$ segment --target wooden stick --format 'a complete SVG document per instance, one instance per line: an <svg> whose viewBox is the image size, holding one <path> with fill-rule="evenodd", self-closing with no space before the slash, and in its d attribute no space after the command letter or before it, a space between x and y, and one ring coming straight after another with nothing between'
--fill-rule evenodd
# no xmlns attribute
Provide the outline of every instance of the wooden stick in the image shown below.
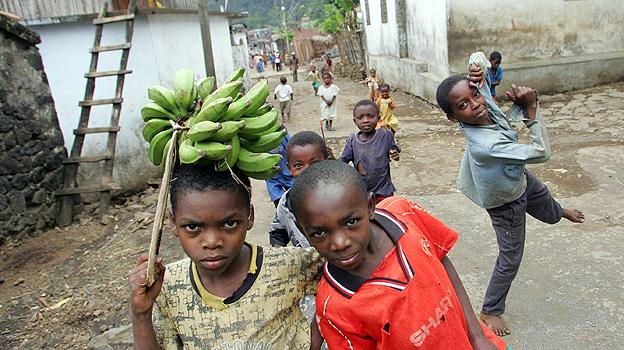
<svg viewBox="0 0 624 350"><path fill-rule="evenodd" d="M177 125L175 125L170 147L167 154L164 172L159 193L158 201L152 229L148 260L148 269L146 286L151 286L155 281L155 259L158 254L162 233L163 221L165 216L170 186L172 170L175 163L177 144L177 140L182 128Z"/></svg>
<svg viewBox="0 0 624 350"><path fill-rule="evenodd" d="M325 141L325 137L324 133L323 124L324 120L322 118L320 121L320 127L323 140L324 141Z"/></svg>

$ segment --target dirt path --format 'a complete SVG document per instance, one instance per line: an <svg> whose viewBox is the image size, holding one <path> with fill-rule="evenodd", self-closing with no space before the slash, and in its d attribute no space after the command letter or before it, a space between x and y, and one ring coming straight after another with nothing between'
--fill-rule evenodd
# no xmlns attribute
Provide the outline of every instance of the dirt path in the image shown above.
<svg viewBox="0 0 624 350"><path fill-rule="evenodd" d="M545 164L530 167L563 203L583 209L588 221L582 225L563 223L551 226L529 220L527 232L527 248L523 265L510 294L507 315L515 333L507 339L515 349L597 349L618 348L623 343L624 309L621 289L624 284L623 257L624 245L619 237L624 227L624 198L621 194L624 189L624 137L621 115L624 111L624 82L566 94L542 97L543 114L549 128L553 152L553 158ZM80 223L64 229L55 229L17 244L8 243L0 248L0 348L85 348L90 339L108 329L128 324L126 275L138 253L147 248L157 192L152 188L142 193L117 199L113 211L116 219L104 226L84 215ZM479 307L496 253L496 243L487 215L456 191L455 180L464 145L463 138L454 125L448 122L439 110L417 98L394 91L401 130L396 135L403 149L401 164L391 172L399 193L415 199L458 231L461 237L451 256L471 297L475 310ZM353 104L366 95L366 87L353 82L339 79L335 82L339 87L337 131L326 133L327 141L338 156L346 138L355 129L350 116ZM320 102L313 96L310 82L294 82L295 103L288 129L292 133L302 130L319 130L318 111ZM254 181L253 201L256 208L256 223L249 235L250 240L263 244L268 242L267 228L274 211L262 181ZM161 252L166 261L171 262L183 257L183 253L171 233L166 231ZM278 77L271 77L271 88L276 86Z"/></svg>

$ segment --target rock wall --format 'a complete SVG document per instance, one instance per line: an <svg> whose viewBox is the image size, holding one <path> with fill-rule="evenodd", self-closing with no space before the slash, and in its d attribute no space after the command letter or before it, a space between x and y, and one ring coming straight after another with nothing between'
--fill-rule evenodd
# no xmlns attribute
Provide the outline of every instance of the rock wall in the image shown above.
<svg viewBox="0 0 624 350"><path fill-rule="evenodd" d="M54 191L62 187L63 178L62 159L67 156L53 101L40 54L36 46L40 41L39 35L22 26L0 15L0 245L9 236L28 235L54 225L58 209Z"/></svg>

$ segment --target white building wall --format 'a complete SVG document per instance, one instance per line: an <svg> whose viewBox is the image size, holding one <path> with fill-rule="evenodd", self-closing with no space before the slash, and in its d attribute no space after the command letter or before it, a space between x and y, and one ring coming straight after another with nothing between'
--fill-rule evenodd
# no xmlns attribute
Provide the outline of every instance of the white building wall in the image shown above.
<svg viewBox="0 0 624 350"><path fill-rule="evenodd" d="M142 137L143 122L140 116L140 110L147 101L147 87L156 84L172 87L172 82L175 71L180 68L193 68L197 78L205 75L201 38L197 16L161 14L158 15L138 16L135 20L134 35L127 68L134 72L126 76L123 95L124 99L120 121L121 130L118 135L113 179L126 191L144 187L149 179L160 172L159 168L152 165L147 158L147 144ZM91 58L88 50L93 44L95 27L88 20L79 22L31 26L41 37L42 41L39 47L54 100L66 147L70 152L74 138L73 131L77 126L81 110L77 102L83 99L86 82L84 75L88 70ZM228 22L227 18L210 16L217 80L222 81L230 74L234 67ZM105 26L101 45L110 45L124 42L125 26L120 23ZM109 126L112 105L92 107L89 127ZM87 135L83 149L83 155L101 154L105 151L106 134L96 135ZM113 97L117 77L97 78L95 94L96 99ZM120 51L100 53L98 70L116 70L119 66ZM80 179L99 179L100 170L97 164L81 165Z"/></svg>
<svg viewBox="0 0 624 350"><path fill-rule="evenodd" d="M449 71L448 64L447 15L447 0L405 0L407 24L408 56L415 59L423 60L427 63L428 71L436 76L443 77L447 76Z"/></svg>
<svg viewBox="0 0 624 350"><path fill-rule="evenodd" d="M382 23L381 14L381 0L367 0L370 12L370 25L366 25L366 20L364 20L364 24L366 32L366 44L367 54L371 56L386 56L399 57L399 47L397 25L396 19L395 0L387 0L388 23ZM361 6L363 13L363 18L366 19L365 6Z"/></svg>

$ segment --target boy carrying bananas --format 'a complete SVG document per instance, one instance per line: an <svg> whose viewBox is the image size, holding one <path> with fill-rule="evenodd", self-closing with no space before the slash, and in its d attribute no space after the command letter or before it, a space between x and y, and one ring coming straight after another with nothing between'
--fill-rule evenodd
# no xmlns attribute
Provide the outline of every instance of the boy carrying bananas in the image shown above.
<svg viewBox="0 0 624 350"><path fill-rule="evenodd" d="M299 301L303 295L314 294L320 275L321 259L314 249L260 247L245 240L246 233L254 224L254 208L250 200L250 179L237 168L232 169L236 179L229 171L217 172L212 165L187 164L175 168L171 188L171 222L174 233L188 257L166 266L159 257L156 263L156 282L150 287L146 287L147 276L147 255L138 257L136 268L129 272L130 296L135 349L146 349L310 349L310 327L299 307Z"/></svg>

